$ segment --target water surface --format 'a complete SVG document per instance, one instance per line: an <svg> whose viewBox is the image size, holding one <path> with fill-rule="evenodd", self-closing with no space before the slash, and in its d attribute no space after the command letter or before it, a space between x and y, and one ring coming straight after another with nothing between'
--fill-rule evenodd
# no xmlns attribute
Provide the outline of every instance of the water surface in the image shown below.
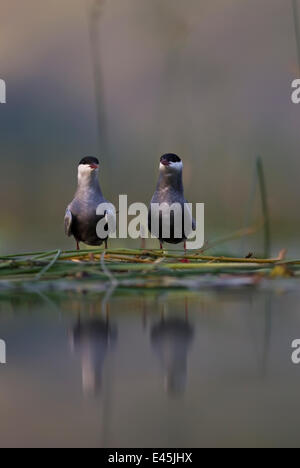
<svg viewBox="0 0 300 468"><path fill-rule="evenodd" d="M291 363L291 342L300 336L299 292L259 291L251 288L237 291L169 292L126 294L117 291L111 295L73 293L62 295L39 293L0 296L0 337L7 342L7 365L0 365L0 446L11 446L150 447L271 446L300 446L299 426L300 422L300 367Z"/></svg>

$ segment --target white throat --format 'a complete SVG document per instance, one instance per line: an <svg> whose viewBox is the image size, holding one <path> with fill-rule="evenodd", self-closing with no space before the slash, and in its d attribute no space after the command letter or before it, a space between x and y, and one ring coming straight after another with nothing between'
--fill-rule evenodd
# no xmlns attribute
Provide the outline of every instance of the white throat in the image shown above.
<svg viewBox="0 0 300 468"><path fill-rule="evenodd" d="M182 161L178 162L171 162L169 166L166 166L161 163L160 164L160 171L164 172L173 173L180 173L183 169L183 165Z"/></svg>
<svg viewBox="0 0 300 468"><path fill-rule="evenodd" d="M82 164L78 166L78 184L81 185L89 185L95 181L98 181L98 177L99 171L98 169L92 169L89 165L83 164Z"/></svg>

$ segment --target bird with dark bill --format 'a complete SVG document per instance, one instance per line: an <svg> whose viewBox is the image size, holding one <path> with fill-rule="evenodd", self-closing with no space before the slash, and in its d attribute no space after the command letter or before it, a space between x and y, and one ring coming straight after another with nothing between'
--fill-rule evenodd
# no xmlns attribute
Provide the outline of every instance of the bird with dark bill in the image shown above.
<svg viewBox="0 0 300 468"><path fill-rule="evenodd" d="M78 251L79 249L79 243L82 242L91 246L100 246L104 241L106 249L109 234L108 229L108 222L105 226L106 234L101 237L97 236L97 225L100 220L107 216L107 212L103 215L96 215L97 207L101 204L108 203L104 197L101 190L98 178L99 172L99 162L97 158L88 156L82 159L78 166L78 186L73 200L67 207L64 220L65 222L65 232L67 236L75 238Z"/></svg>
<svg viewBox="0 0 300 468"><path fill-rule="evenodd" d="M148 214L148 223L149 231L160 240L160 248L163 249L163 243L178 244L184 241L184 248L186 252L186 241L188 236L195 227L195 222L192 217L192 213L187 205L187 202L184 196L184 190L182 177L183 167L182 160L175 154L170 153L164 155L160 158L159 177L156 189L152 198ZM181 209L177 212L171 208L175 205Z"/></svg>

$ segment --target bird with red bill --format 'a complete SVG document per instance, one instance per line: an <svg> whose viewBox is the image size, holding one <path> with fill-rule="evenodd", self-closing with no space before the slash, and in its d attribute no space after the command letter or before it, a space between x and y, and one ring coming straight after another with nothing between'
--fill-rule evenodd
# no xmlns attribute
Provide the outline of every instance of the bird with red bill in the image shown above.
<svg viewBox="0 0 300 468"><path fill-rule="evenodd" d="M79 251L79 243L82 242L91 246L100 246L104 241L106 248L109 235L108 224L106 230L108 234L103 237L99 237L97 233L97 223L107 215L97 215L97 210L98 206L107 202L102 193L98 179L99 173L99 160L91 156L87 156L81 160L78 166L78 185L74 198L67 208L65 215L65 231L66 235L75 237L76 244Z"/></svg>

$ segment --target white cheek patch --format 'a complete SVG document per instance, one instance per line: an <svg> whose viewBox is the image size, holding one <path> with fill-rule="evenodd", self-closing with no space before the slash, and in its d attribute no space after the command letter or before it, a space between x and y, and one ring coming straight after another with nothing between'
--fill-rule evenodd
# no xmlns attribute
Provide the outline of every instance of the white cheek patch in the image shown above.
<svg viewBox="0 0 300 468"><path fill-rule="evenodd" d="M89 178L93 172L98 173L98 168L97 170L93 169L87 164L80 164L78 167L78 178L81 179Z"/></svg>
<svg viewBox="0 0 300 468"><path fill-rule="evenodd" d="M170 165L168 166L162 165L164 164L160 163L160 170L171 170L178 171L178 172L182 171L183 167L183 165L182 161L178 162L170 162Z"/></svg>
<svg viewBox="0 0 300 468"><path fill-rule="evenodd" d="M171 162L171 163L170 167L175 170L177 171L181 171L183 169L183 165L182 161L178 162Z"/></svg>
<svg viewBox="0 0 300 468"><path fill-rule="evenodd" d="M92 170L89 165L84 164L80 164L78 167L78 174L83 176L87 174L90 174Z"/></svg>

